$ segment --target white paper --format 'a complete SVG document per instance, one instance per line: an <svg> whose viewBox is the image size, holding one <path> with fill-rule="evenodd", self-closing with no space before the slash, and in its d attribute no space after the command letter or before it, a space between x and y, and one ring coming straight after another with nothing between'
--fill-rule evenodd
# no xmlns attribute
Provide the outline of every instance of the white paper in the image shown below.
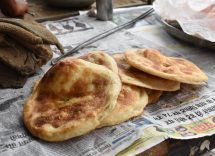
<svg viewBox="0 0 215 156"><path fill-rule="evenodd" d="M200 38L208 40L215 43L215 0L156 0L153 5L155 10L157 14L163 18L165 20L176 20L180 25L183 31L188 34L196 36Z"/></svg>

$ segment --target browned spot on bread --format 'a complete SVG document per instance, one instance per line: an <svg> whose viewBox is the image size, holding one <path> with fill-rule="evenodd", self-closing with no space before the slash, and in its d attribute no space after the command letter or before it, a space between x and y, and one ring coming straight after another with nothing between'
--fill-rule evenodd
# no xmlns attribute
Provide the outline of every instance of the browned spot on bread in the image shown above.
<svg viewBox="0 0 215 156"><path fill-rule="evenodd" d="M123 86L118 98L117 102L119 103L117 104L120 104L122 108L127 105L131 105L135 102L134 101L138 100L138 98L136 94L135 93L137 92L134 92L130 89L129 89L124 86ZM133 88L135 88L134 86Z"/></svg>
<svg viewBox="0 0 215 156"><path fill-rule="evenodd" d="M52 111L48 111L44 113L34 121L36 126L38 127L42 127L44 124L48 124L52 125L56 128L61 126L66 123L73 120L80 120L81 118L83 119L87 117L93 116L93 112L95 112L103 106L105 101L105 96L101 94L102 95L98 95L91 100L83 101L78 103L74 103L71 105L70 106L68 102L67 105L67 106L59 108L53 109L48 109Z"/></svg>

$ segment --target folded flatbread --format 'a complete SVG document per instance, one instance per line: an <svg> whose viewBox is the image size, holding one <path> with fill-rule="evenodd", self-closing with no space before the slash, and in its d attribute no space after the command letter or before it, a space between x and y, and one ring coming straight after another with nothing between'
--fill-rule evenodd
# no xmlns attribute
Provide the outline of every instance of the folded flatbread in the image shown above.
<svg viewBox="0 0 215 156"><path fill-rule="evenodd" d="M142 114L144 107L147 105L148 101L148 96L145 90L145 89L135 86L124 84L123 83L121 91L117 100L117 104L114 110L102 121L100 126L99 127L109 126L111 125L115 125L128 120L141 114Z"/></svg>
<svg viewBox="0 0 215 156"><path fill-rule="evenodd" d="M154 49L148 49L131 49L126 51L125 54L127 62L132 66L149 74L162 78L189 84L200 84L208 80L208 78L203 71L202 71L194 64L186 59L173 57L168 57L163 55L158 51Z"/></svg>
<svg viewBox="0 0 215 156"><path fill-rule="evenodd" d="M114 73L110 70L108 68L79 59L68 58L53 66L44 76L33 90L32 94L29 98L24 106L23 116L25 125L32 134L44 140L51 141L63 141L89 132L99 126L101 122L115 107L121 88L121 82L117 74Z"/></svg>
<svg viewBox="0 0 215 156"><path fill-rule="evenodd" d="M144 72L140 70L136 69L128 64L125 58L124 54L114 54L113 57L117 63L120 77L123 83L134 85L146 88L157 90L170 91L174 91L180 89L180 83L176 81L167 80L162 78L151 75Z"/></svg>

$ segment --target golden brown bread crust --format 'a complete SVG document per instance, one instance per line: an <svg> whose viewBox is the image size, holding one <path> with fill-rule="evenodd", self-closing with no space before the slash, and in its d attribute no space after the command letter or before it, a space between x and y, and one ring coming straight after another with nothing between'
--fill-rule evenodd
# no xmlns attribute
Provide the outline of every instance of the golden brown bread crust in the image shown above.
<svg viewBox="0 0 215 156"><path fill-rule="evenodd" d="M146 49L131 49L126 51L125 54L126 59L128 63L132 66L149 74L150 74L167 79L180 82L182 83L195 84L200 84L208 80L208 78L196 65L189 61L185 59L172 57L168 57L163 55L158 51L154 49L148 49L150 48Z"/></svg>
<svg viewBox="0 0 215 156"><path fill-rule="evenodd" d="M141 114L142 114L144 107L147 105L148 101L148 96L144 88L141 88L136 86L124 84L123 83L122 88L117 100L117 103L114 109L101 123L99 127L109 126L111 125L115 125L128 120Z"/></svg>
<svg viewBox="0 0 215 156"><path fill-rule="evenodd" d="M148 104L146 105L149 105L157 102L162 94L163 94L163 91L156 90L146 89L145 89L148 96Z"/></svg>
<svg viewBox="0 0 215 156"><path fill-rule="evenodd" d="M24 106L23 116L25 125L32 134L44 140L51 141L61 141L85 134L97 127L100 123L114 108L116 104L117 98L121 89L121 83L119 77L111 71L105 67L98 65L79 59L68 58L58 63L49 70L40 81L38 85L34 88L33 92Z"/></svg>
<svg viewBox="0 0 215 156"><path fill-rule="evenodd" d="M83 56L79 57L79 58L90 62L93 63L100 65L102 65L113 71L113 72L118 74L118 68L116 63L112 57L102 51L94 51L90 52Z"/></svg>
<svg viewBox="0 0 215 156"><path fill-rule="evenodd" d="M123 83L134 85L146 88L157 90L170 91L174 91L180 89L180 83L175 81L168 80L158 77L148 74L140 70L134 68L129 65L126 60L124 54L114 54L113 57L117 63L119 72L119 74Z"/></svg>

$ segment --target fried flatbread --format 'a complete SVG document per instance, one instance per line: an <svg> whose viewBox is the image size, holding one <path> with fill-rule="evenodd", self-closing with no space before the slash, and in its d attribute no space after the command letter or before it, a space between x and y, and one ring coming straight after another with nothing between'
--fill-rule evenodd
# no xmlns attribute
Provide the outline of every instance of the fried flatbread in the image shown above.
<svg viewBox="0 0 215 156"><path fill-rule="evenodd" d="M134 68L129 65L126 60L124 54L114 54L113 57L117 63L119 72L119 74L123 83L134 85L146 88L157 90L170 91L174 91L180 89L180 83L176 81L167 80L162 78L157 77L146 73L140 70Z"/></svg>
<svg viewBox="0 0 215 156"><path fill-rule="evenodd" d="M148 96L144 89L136 86L123 84L122 87L121 91L118 98L116 107L115 108L101 123L100 127L115 125L130 119L139 115L143 112L144 107L147 105L148 101Z"/></svg>
<svg viewBox="0 0 215 156"><path fill-rule="evenodd" d="M115 107L121 88L121 82L119 77L109 69L100 65L94 64L80 59L68 58L53 66L44 76L33 90L33 92L24 106L23 116L25 125L32 134L44 140L51 141L61 141L85 134L99 126L100 123Z"/></svg>
<svg viewBox="0 0 215 156"><path fill-rule="evenodd" d="M102 51L92 51L85 55L78 58L91 62L92 63L93 63L105 66L106 67L113 71L114 73L118 73L118 70L117 65L113 58L107 54Z"/></svg>
<svg viewBox="0 0 215 156"><path fill-rule="evenodd" d="M146 89L146 92L148 96L148 104L146 105L149 105L157 102L162 94L163 94L163 91L156 90Z"/></svg>
<svg viewBox="0 0 215 156"><path fill-rule="evenodd" d="M194 64L186 59L173 57L168 57L163 55L158 51L154 49L140 49L136 50L134 49L130 49L125 52L126 59L128 63L132 66L149 74L150 74L167 79L189 84L200 84L208 80L208 77Z"/></svg>

